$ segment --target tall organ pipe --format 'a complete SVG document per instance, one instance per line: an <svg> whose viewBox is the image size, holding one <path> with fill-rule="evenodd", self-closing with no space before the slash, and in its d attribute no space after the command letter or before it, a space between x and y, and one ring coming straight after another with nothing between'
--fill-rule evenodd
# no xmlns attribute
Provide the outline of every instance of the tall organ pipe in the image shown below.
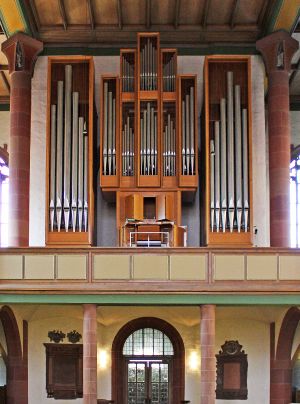
<svg viewBox="0 0 300 404"><path fill-rule="evenodd" d="M227 131L226 124L226 99L222 98L220 106L221 122L221 179L222 177L221 186L221 204L222 226L223 232L227 231L226 230L227 214L227 148L226 135Z"/></svg>
<svg viewBox="0 0 300 404"><path fill-rule="evenodd" d="M72 187L71 191L72 195L71 201L72 205L72 224L74 233L76 229L77 209L77 202L78 188L77 190L78 182L78 114L79 92L73 92L73 106L72 129Z"/></svg>
<svg viewBox="0 0 300 404"><path fill-rule="evenodd" d="M236 84L235 89L235 148L235 173L236 195L236 205L237 221L238 233L241 229L242 211L242 155L241 122L241 101L240 86Z"/></svg>
<svg viewBox="0 0 300 404"><path fill-rule="evenodd" d="M56 105L51 105L51 158L50 163L51 167L50 182L50 230L53 231L54 227L54 222L55 200L55 192L56 170Z"/></svg>
<svg viewBox="0 0 300 404"><path fill-rule="evenodd" d="M84 119L83 117L79 117L79 123L78 121L79 131L79 146L78 151L79 155L78 166L78 223L80 233L82 230L82 225L83 207L84 209L83 202L83 196L84 198L83 191L83 169L84 171L83 158L84 148L83 141L84 123Z"/></svg>
<svg viewBox="0 0 300 404"><path fill-rule="evenodd" d="M233 111L233 72L227 72L227 98L228 102L227 107L227 116L228 152L227 154L228 158L228 188L229 210L229 217L230 231L233 232L234 218L234 210L235 206L234 199L234 125L233 116L234 118Z"/></svg>
<svg viewBox="0 0 300 404"><path fill-rule="evenodd" d="M249 207L248 184L248 126L247 109L243 109L242 112L242 118L243 140L243 194L244 216L244 231L247 232L248 230L248 217Z"/></svg>
<svg viewBox="0 0 300 404"><path fill-rule="evenodd" d="M214 141L210 139L210 174L211 172L210 179L210 184L211 204L211 229L213 232L214 228L215 208L215 169L214 162L215 158Z"/></svg>
<svg viewBox="0 0 300 404"><path fill-rule="evenodd" d="M103 128L104 126L103 135L103 174L106 175L107 173L107 150L108 145L107 138L108 127L107 120L107 113L108 107L107 109L108 97L108 83L104 81L104 96L103 115Z"/></svg>
<svg viewBox="0 0 300 404"><path fill-rule="evenodd" d="M88 137L86 134L83 136L84 140L84 154L82 157L84 160L84 231L87 231L88 227Z"/></svg>
<svg viewBox="0 0 300 404"><path fill-rule="evenodd" d="M216 224L216 228L217 232L219 232L220 224L220 123L219 121L215 121L214 125L215 141L215 208Z"/></svg>
<svg viewBox="0 0 300 404"><path fill-rule="evenodd" d="M71 159L71 110L72 106L71 104L72 98L71 94L72 80L72 65L65 65L65 81L66 85L65 90L65 123L64 128L65 132L64 141L64 210L65 230L68 231L69 224L70 208L70 187L71 173L70 169Z"/></svg>
<svg viewBox="0 0 300 404"><path fill-rule="evenodd" d="M193 176L194 172L194 152L195 154L194 147L194 87L191 87L190 90L190 143L191 163L191 173Z"/></svg>
<svg viewBox="0 0 300 404"><path fill-rule="evenodd" d="M59 233L61 228L62 210L62 200L63 196L62 195L63 189L62 185L63 173L63 97L64 85L63 81L58 81L58 86L57 91L58 89L57 110L57 142L56 165L57 169L56 194L56 212L57 228Z"/></svg>

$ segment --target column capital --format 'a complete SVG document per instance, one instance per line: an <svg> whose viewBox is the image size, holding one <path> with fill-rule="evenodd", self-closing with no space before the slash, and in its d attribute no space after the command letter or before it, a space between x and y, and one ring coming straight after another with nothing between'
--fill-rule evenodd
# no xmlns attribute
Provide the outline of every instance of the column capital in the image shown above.
<svg viewBox="0 0 300 404"><path fill-rule="evenodd" d="M294 54L299 46L298 41L291 37L289 33L283 30L279 30L261 39L256 42L256 47L258 51L262 54L268 75L276 71L284 71L288 73L291 68L291 61Z"/></svg>
<svg viewBox="0 0 300 404"><path fill-rule="evenodd" d="M29 73L32 77L37 56L43 49L43 43L23 33L18 32L2 43L1 49L8 59L9 71L10 74L14 72L19 71Z"/></svg>

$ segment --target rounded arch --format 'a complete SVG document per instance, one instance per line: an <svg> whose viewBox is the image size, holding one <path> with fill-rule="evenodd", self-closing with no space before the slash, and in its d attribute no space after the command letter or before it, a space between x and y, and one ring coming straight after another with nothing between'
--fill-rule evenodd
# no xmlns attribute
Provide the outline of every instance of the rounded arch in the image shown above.
<svg viewBox="0 0 300 404"><path fill-rule="evenodd" d="M166 321L155 317L142 317L133 320L125 324L119 331L115 337L112 346L112 393L115 404L122 404L124 395L124 365L123 346L127 338L134 332L143 328L154 328L164 333L169 338L173 345L174 350L173 363L172 389L173 403L171 404L179 404L184 398L185 359L185 352L183 340L176 328Z"/></svg>
<svg viewBox="0 0 300 404"><path fill-rule="evenodd" d="M1 147L0 145L0 158L3 159L4 162L7 167L9 164L9 156L7 148L7 144L5 144L4 147Z"/></svg>
<svg viewBox="0 0 300 404"><path fill-rule="evenodd" d="M281 327L278 340L276 354L276 360L291 360L292 348L294 337L298 324L300 320L300 311L298 307L291 307L287 312L284 317Z"/></svg>
<svg viewBox="0 0 300 404"><path fill-rule="evenodd" d="M0 319L2 323L6 340L7 348L7 404L28 404L27 378L27 367L23 359L20 335L18 325L14 314L11 308L7 306L3 306L0 311Z"/></svg>

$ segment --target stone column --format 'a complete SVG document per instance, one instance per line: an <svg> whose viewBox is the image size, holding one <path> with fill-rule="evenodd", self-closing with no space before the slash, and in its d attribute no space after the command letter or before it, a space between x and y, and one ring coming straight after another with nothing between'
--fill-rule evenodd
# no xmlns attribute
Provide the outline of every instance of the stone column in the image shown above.
<svg viewBox="0 0 300 404"><path fill-rule="evenodd" d="M293 55L298 48L298 42L294 39L285 31L277 31L256 42L256 47L262 54L265 64L268 77L268 121L269 143L269 170L270 192L270 236L271 246L278 247L290 247L290 183L289 176L291 133L289 112L289 74L291 67L291 60Z"/></svg>
<svg viewBox="0 0 300 404"><path fill-rule="evenodd" d="M201 355L201 391L200 404L214 404L216 395L215 391L216 387L216 369L215 346L215 305L202 305L200 309L201 313L200 333Z"/></svg>
<svg viewBox="0 0 300 404"><path fill-rule="evenodd" d="M36 40L22 33L17 33L2 44L2 50L8 59L9 69L11 76L10 110L9 167L10 171L9 188L9 246L16 247L29 246L29 194L30 148L31 105L31 79L36 58L43 48L42 42Z"/></svg>
<svg viewBox="0 0 300 404"><path fill-rule="evenodd" d="M83 404L97 404L97 304L84 304L83 307L83 375Z"/></svg>

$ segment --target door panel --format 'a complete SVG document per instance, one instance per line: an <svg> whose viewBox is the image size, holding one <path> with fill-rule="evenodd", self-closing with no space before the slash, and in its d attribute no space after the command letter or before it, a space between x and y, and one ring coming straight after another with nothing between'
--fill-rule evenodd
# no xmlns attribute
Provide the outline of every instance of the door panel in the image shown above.
<svg viewBox="0 0 300 404"><path fill-rule="evenodd" d="M169 404L169 368L168 364L164 363L150 363L150 392L151 404Z"/></svg>
<svg viewBox="0 0 300 404"><path fill-rule="evenodd" d="M128 400L128 404L145 404L146 394L146 363L128 363L128 386L127 390Z"/></svg>

